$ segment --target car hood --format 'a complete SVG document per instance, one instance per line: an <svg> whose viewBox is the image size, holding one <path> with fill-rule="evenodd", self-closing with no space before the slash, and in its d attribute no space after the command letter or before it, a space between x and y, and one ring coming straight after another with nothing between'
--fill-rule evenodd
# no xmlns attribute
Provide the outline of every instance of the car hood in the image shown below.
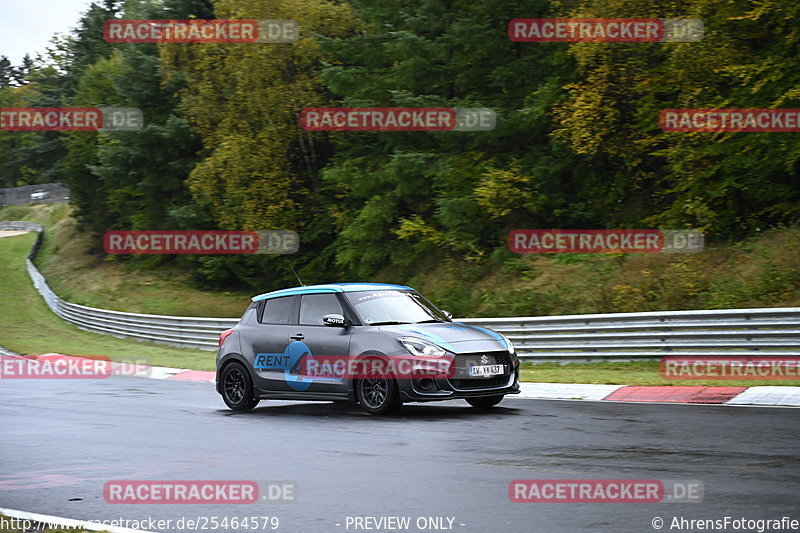
<svg viewBox="0 0 800 533"><path fill-rule="evenodd" d="M499 333L483 328L455 322L449 323L431 323L400 325L393 325L379 326L379 330L398 336L409 336L422 338L438 345L445 349L454 353L468 353L482 351L503 351L508 350L508 345Z"/></svg>

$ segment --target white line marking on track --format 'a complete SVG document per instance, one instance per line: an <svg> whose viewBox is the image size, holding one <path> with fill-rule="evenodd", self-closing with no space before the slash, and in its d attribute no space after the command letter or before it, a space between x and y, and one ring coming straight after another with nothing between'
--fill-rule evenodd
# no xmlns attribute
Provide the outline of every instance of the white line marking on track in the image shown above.
<svg viewBox="0 0 800 533"><path fill-rule="evenodd" d="M540 383L520 382L521 393L513 397L532 399L564 399L587 400L601 400L625 385L583 384L555 383Z"/></svg>
<svg viewBox="0 0 800 533"><path fill-rule="evenodd" d="M144 530L125 528L116 526L104 525L97 522L85 521L55 516L4 508L0 508L0 513L8 517L42 523L49 527L56 525L65 528L81 528L85 530L114 533L154 533Z"/></svg>
<svg viewBox="0 0 800 533"><path fill-rule="evenodd" d="M747 389L726 403L732 405L742 404L747 405L770 406L800 407L800 387L772 386L754 386Z"/></svg>

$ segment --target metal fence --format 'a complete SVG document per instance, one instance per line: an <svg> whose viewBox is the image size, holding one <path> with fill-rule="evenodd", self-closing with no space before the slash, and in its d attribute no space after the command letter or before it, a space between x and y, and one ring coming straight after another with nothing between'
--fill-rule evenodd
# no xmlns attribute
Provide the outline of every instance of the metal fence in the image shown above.
<svg viewBox="0 0 800 533"><path fill-rule="evenodd" d="M521 358L538 361L573 361L651 359L669 355L750 356L755 355L800 356L800 308L764 308L756 309L679 311L534 317L456 319L460 322L493 329L504 334L513 342ZM27 222L0 222L0 229L15 229L39 232L27 260L27 270L35 286L51 310L63 319L87 331L187 347L214 350L220 332L236 325L238 318L180 317L131 313L93 308L64 301L53 292L31 261L42 242L43 226Z"/></svg>
<svg viewBox="0 0 800 533"><path fill-rule="evenodd" d="M18 187L8 188L0 188L0 207L8 205L20 205L34 203L50 203L68 200L71 191L64 185L59 183L47 183L45 184L27 185ZM42 190L48 193L46 198L35 200L31 200L31 193Z"/></svg>
<svg viewBox="0 0 800 533"><path fill-rule="evenodd" d="M652 359L670 355L743 356L763 355L780 356L800 356L800 308L762 308L758 309L670 311L631 313L505 318L466 319L461 321L502 332L510 339L522 357L545 361L566 361Z"/></svg>

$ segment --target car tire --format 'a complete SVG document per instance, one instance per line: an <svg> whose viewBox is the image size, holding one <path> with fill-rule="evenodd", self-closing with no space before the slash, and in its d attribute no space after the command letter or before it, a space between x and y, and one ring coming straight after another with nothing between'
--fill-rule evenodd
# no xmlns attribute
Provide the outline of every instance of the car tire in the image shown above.
<svg viewBox="0 0 800 533"><path fill-rule="evenodd" d="M233 362L224 367L221 377L221 392L223 400L228 407L235 411L244 411L252 409L259 403L258 399L254 397L252 382L248 372L242 364L237 362Z"/></svg>
<svg viewBox="0 0 800 533"><path fill-rule="evenodd" d="M495 395L493 396L479 397L466 399L467 402L472 406L479 409L489 409L495 406L500 403L503 399L505 395Z"/></svg>
<svg viewBox="0 0 800 533"><path fill-rule="evenodd" d="M361 408L368 413L374 415L386 415L397 411L402 405L397 385L394 379L390 376L378 376L367 378L359 379L355 385L356 398Z"/></svg>

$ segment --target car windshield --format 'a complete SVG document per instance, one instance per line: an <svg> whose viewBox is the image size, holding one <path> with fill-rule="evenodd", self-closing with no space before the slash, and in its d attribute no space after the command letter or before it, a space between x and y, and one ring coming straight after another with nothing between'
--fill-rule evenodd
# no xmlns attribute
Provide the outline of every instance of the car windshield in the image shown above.
<svg viewBox="0 0 800 533"><path fill-rule="evenodd" d="M442 312L420 295L414 292L391 290L383 291L361 291L345 293L362 322L368 325L380 325L403 324L426 322L445 322L449 321Z"/></svg>

